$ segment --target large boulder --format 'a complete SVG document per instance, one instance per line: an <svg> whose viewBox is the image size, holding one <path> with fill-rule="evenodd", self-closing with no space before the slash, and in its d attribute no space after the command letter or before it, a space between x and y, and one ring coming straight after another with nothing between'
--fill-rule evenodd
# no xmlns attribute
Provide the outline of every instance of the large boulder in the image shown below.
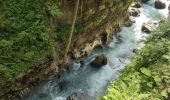
<svg viewBox="0 0 170 100"><path fill-rule="evenodd" d="M89 64L94 67L99 68L107 64L107 59L104 55L100 55L96 57L94 61L93 61Z"/></svg>
<svg viewBox="0 0 170 100"><path fill-rule="evenodd" d="M166 4L162 1L160 0L156 0L154 4L156 9L165 9L166 8Z"/></svg>
<svg viewBox="0 0 170 100"><path fill-rule="evenodd" d="M160 25L158 24L160 23L156 22L148 21L150 22L143 23L141 30L142 32L149 33L154 30Z"/></svg>
<svg viewBox="0 0 170 100"><path fill-rule="evenodd" d="M75 93L71 94L70 96L68 96L66 100L92 100L92 99L88 94L84 93Z"/></svg>
<svg viewBox="0 0 170 100"><path fill-rule="evenodd" d="M130 16L136 17L140 16L140 10L136 8L130 8L128 11Z"/></svg>

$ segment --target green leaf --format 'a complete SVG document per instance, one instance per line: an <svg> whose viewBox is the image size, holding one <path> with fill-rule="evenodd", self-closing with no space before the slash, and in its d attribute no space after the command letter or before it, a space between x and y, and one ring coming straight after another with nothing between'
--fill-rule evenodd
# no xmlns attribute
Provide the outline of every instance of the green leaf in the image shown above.
<svg viewBox="0 0 170 100"><path fill-rule="evenodd" d="M62 15L62 11L61 13L60 8L59 10L57 6L49 6L48 9L51 15L54 16L61 16Z"/></svg>
<svg viewBox="0 0 170 100"><path fill-rule="evenodd" d="M168 55L163 55L163 59L164 58L168 60L170 59L170 56Z"/></svg>
<svg viewBox="0 0 170 100"><path fill-rule="evenodd" d="M151 71L150 70L145 68L141 68L140 71L144 74L148 76L151 76Z"/></svg>
<svg viewBox="0 0 170 100"><path fill-rule="evenodd" d="M157 75L153 76L153 77L155 81L155 82L159 83L157 82L161 82L161 78Z"/></svg>

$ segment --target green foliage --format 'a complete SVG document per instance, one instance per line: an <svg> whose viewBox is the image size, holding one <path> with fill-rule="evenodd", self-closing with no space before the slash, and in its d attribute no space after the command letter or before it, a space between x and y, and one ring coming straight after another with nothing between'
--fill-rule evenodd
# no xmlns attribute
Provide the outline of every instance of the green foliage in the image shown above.
<svg viewBox="0 0 170 100"><path fill-rule="evenodd" d="M170 28L169 30L170 24L166 23L159 28L159 29L152 33L145 46L139 54L135 55L130 64L126 66L126 67L122 72L122 74L118 80L117 80L108 87L107 94L100 99L103 100L164 100L167 96L168 92L170 92L170 41Z"/></svg>
<svg viewBox="0 0 170 100"><path fill-rule="evenodd" d="M54 40L50 38L50 35L49 30L51 30L46 19L45 14L46 13L42 4L43 3L38 0L7 0L0 2L0 55L0 65L3 70L0 69L0 73L2 71L2 75L0 74L0 82L0 86L6 84L6 82L13 80L19 73L23 72L29 68L30 67L31 67L34 62L35 61L49 54L50 54L50 49L52 45L53 47L55 42ZM44 3L47 5L49 9L48 9L52 16L56 16L62 14L58 8L51 4L58 4L53 2L58 2L58 0L47 0L49 1Z"/></svg>
<svg viewBox="0 0 170 100"><path fill-rule="evenodd" d="M56 35L58 40L64 40L68 38L71 27L71 25L69 24L62 24L64 25L60 25L57 29ZM84 27L82 23L77 23L75 26L74 32L77 33L81 33L82 32L83 34L83 27Z"/></svg>

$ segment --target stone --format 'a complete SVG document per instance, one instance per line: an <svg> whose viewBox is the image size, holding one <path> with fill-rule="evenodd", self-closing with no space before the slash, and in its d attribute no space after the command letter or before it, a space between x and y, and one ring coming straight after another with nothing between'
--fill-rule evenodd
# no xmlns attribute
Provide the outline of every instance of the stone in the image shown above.
<svg viewBox="0 0 170 100"><path fill-rule="evenodd" d="M124 26L127 27L131 27L132 26L134 22L129 18L128 18L126 22L125 20Z"/></svg>
<svg viewBox="0 0 170 100"><path fill-rule="evenodd" d="M99 68L107 64L107 59L104 55L100 55L96 57L94 61L93 61L89 64L94 67Z"/></svg>
<svg viewBox="0 0 170 100"><path fill-rule="evenodd" d="M160 23L156 22L148 21L150 22L143 23L141 30L142 32L149 33L154 30L160 25L158 24Z"/></svg>
<svg viewBox="0 0 170 100"><path fill-rule="evenodd" d="M128 11L130 16L136 17L140 16L140 10L136 8L130 8L129 11Z"/></svg>
<svg viewBox="0 0 170 100"><path fill-rule="evenodd" d="M141 8L141 3L139 2L135 2L130 6L136 8Z"/></svg>
<svg viewBox="0 0 170 100"><path fill-rule="evenodd" d="M154 4L156 9L165 9L166 8L166 4L162 1L160 0L156 0Z"/></svg>
<svg viewBox="0 0 170 100"><path fill-rule="evenodd" d="M141 2L144 3L146 3L151 0L142 0Z"/></svg>
<svg viewBox="0 0 170 100"><path fill-rule="evenodd" d="M70 96L68 96L66 100L92 100L92 99L88 94L84 93L75 93L71 94Z"/></svg>
<svg viewBox="0 0 170 100"><path fill-rule="evenodd" d="M114 34L116 35L114 35L117 41L116 43L119 44L123 42L123 40L122 40L120 35Z"/></svg>

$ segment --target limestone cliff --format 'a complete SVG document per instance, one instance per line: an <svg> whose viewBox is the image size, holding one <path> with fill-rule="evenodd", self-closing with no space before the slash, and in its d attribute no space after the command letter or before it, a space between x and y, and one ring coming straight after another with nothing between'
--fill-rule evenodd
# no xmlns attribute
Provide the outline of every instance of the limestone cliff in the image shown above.
<svg viewBox="0 0 170 100"><path fill-rule="evenodd" d="M128 16L129 18L127 11L128 7L131 2L131 0L80 0L80 4L78 14L78 18L76 22L79 26L81 23L82 27L81 31L75 31L73 37L71 45L71 48L69 53L72 58L78 58L87 55L89 55L93 49L97 46L108 44L112 39L114 34L119 31L121 27L125 21L128 21ZM60 26L61 23L70 24L72 23L72 18L74 10L75 0L62 0L64 1L60 2L59 6L63 13L63 15L57 19L58 26Z"/></svg>

